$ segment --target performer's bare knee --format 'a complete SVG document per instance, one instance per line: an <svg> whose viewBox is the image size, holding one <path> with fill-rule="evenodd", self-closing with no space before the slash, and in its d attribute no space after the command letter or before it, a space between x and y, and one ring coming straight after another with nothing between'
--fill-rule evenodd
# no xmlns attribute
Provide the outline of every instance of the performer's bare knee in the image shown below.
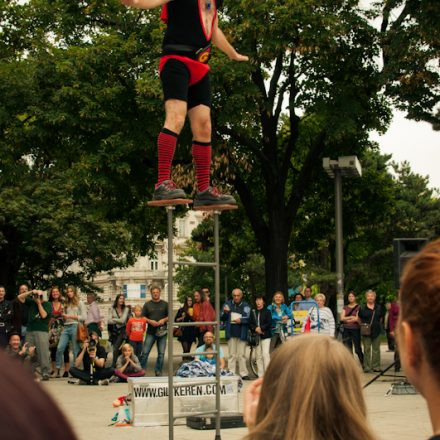
<svg viewBox="0 0 440 440"><path fill-rule="evenodd" d="M187 107L186 102L182 101L174 100L169 100L165 102L166 117L164 127L178 134L180 133L184 125L186 116Z"/></svg>
<svg viewBox="0 0 440 440"><path fill-rule="evenodd" d="M192 120L191 127L194 139L201 142L207 142L211 141L211 122L210 117L203 117Z"/></svg>

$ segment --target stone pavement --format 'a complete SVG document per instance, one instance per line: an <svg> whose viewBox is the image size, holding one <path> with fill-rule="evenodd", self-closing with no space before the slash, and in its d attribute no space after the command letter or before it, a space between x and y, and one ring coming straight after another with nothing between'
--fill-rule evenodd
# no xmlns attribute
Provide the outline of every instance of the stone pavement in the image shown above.
<svg viewBox="0 0 440 440"><path fill-rule="evenodd" d="M80 386L68 384L66 379L55 379L42 384L59 404L72 424L80 440L134 439L151 438L155 440L166 440L168 436L168 427L141 428L108 426L115 412L111 402L120 396L127 393L127 384L115 384L99 387ZM429 437L431 430L427 409L423 398L419 395L399 395L385 396L394 380L389 377L379 379L365 389L365 397L367 402L370 421L380 440L425 440ZM214 439L216 431L202 431L190 429L185 426L175 426L175 440L197 440ZM222 430L221 435L222 440L235 440L242 439L247 432L246 428ZM385 346L382 346L382 364L384 368L392 362L392 353L385 353ZM369 374L364 377L365 383L375 376ZM242 392L239 405L242 405ZM155 354L155 348L152 353L154 360ZM227 350L227 346L222 349Z"/></svg>

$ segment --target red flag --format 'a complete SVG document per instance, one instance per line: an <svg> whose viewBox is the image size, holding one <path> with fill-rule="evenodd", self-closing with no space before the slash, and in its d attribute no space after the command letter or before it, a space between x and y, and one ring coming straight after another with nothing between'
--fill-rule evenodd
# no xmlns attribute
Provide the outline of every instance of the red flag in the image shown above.
<svg viewBox="0 0 440 440"><path fill-rule="evenodd" d="M311 319L310 314L307 318L304 328L303 332L305 333L309 333L311 328Z"/></svg>

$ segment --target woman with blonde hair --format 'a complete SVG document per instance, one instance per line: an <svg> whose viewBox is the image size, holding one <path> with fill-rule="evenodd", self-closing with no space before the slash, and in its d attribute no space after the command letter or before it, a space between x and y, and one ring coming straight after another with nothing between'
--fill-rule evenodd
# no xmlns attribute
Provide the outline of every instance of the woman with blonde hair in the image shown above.
<svg viewBox="0 0 440 440"><path fill-rule="evenodd" d="M74 361L80 351L80 348L77 339L77 332L78 322L82 322L86 319L87 313L85 305L80 299L76 288L72 286L67 286L66 293L62 316L64 321L64 325L57 348L56 357L56 367L58 371L61 367L63 354L70 341L72 342Z"/></svg>
<svg viewBox="0 0 440 440"><path fill-rule="evenodd" d="M400 314L397 327L397 341L402 365L408 379L420 392L427 402L434 435L430 440L440 440L440 240L436 240L424 247L422 251L407 263L401 280L400 299Z"/></svg>
<svg viewBox="0 0 440 440"><path fill-rule="evenodd" d="M375 436L367 422L366 407L362 391L359 366L344 346L336 340L324 335L309 334L299 336L285 343L274 352L264 378L257 379L245 392L244 418L249 430L246 440L362 440L374 440Z"/></svg>
<svg viewBox="0 0 440 440"><path fill-rule="evenodd" d="M330 308L325 306L326 300L326 295L320 293L314 296L318 307L312 306L309 311L308 316L309 321L310 319L310 332L315 332L334 337L335 333L335 322L333 314ZM307 319L303 326L303 333L306 329Z"/></svg>

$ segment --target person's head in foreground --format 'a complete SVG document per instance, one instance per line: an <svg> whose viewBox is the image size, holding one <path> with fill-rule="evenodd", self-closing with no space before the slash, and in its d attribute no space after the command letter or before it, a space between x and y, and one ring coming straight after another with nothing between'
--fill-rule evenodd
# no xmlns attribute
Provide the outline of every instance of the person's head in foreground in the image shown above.
<svg viewBox="0 0 440 440"><path fill-rule="evenodd" d="M307 334L295 338L282 345L274 352L264 378L258 379L246 390L244 416L250 432L245 440L348 440L371 440L376 439L366 420L366 407L362 391L359 366L347 349L338 341L327 336Z"/></svg>
<svg viewBox="0 0 440 440"><path fill-rule="evenodd" d="M37 440L57 439L68 440L75 440L76 437L66 419L57 406L42 387L34 381L33 376L15 360L0 351L0 404L2 409L0 413L1 438L11 440L22 440L26 439Z"/></svg>
<svg viewBox="0 0 440 440"><path fill-rule="evenodd" d="M420 392L427 401L434 433L440 435L440 239L427 245L423 250L407 263L401 279L400 298L401 305L397 331L397 338L402 365L408 379Z"/></svg>

